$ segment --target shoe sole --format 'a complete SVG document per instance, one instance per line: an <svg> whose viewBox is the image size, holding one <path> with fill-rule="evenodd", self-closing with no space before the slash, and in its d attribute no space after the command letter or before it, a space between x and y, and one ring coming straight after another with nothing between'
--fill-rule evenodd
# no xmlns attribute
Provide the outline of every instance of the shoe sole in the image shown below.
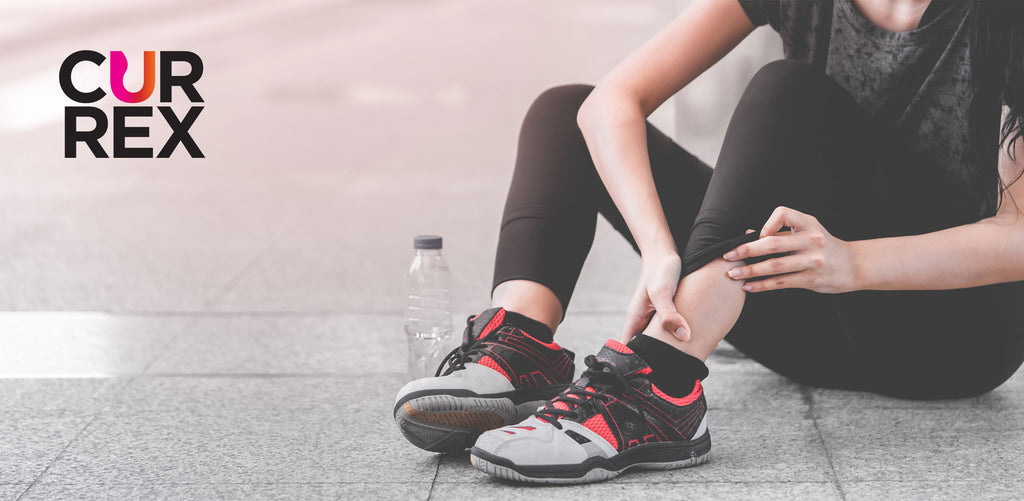
<svg viewBox="0 0 1024 501"><path fill-rule="evenodd" d="M479 435L487 431L501 427L507 424L515 424L526 418L545 402L544 400L526 402L518 405L508 398L457 397L448 395L432 395L412 399L402 405L395 413L395 418L399 428L407 440L418 447L433 452L458 452L472 447Z"/></svg>
<svg viewBox="0 0 1024 501"><path fill-rule="evenodd" d="M579 465L561 465L530 467L519 466L507 460L480 450L474 447L470 456L471 464L477 469L492 476L514 482L536 484L579 484L596 482L611 479L633 468L656 470L665 470L685 468L699 465L710 461L710 434L706 432L703 437L689 442L670 444L647 444L634 448L639 449L651 446L658 446L652 452L649 447L646 451L626 451L611 459L593 458ZM632 459L623 459L627 455ZM551 475L557 472L557 476Z"/></svg>

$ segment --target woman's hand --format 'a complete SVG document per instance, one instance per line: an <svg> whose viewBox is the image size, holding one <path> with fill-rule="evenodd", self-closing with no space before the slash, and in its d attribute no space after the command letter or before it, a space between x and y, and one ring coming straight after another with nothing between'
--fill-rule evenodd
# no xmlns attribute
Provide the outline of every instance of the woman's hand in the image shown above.
<svg viewBox="0 0 1024 501"><path fill-rule="evenodd" d="M649 325L654 313L658 313L663 328L682 341L688 341L690 337L690 327L676 308L673 300L681 278L682 263L678 253L671 251L649 253L643 256L641 275L637 289L627 309L625 328L622 337L622 342L626 343Z"/></svg>
<svg viewBox="0 0 1024 501"><path fill-rule="evenodd" d="M761 231L759 240L742 245L724 255L726 261L735 261L751 257L775 254L787 254L751 265L739 266L729 270L728 275L731 279L747 281L742 289L752 292L789 288L802 288L824 293L838 293L856 290L856 262L853 251L848 243L832 236L813 216L785 207L777 207ZM789 227L792 231L780 231L783 226ZM759 280L750 280L763 277L772 277Z"/></svg>

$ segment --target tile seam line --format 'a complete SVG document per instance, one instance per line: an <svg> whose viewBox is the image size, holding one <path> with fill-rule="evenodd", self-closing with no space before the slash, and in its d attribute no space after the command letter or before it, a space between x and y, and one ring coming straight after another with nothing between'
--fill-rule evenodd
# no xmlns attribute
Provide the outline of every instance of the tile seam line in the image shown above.
<svg viewBox="0 0 1024 501"><path fill-rule="evenodd" d="M237 272L224 282L220 289L211 295L202 303L201 310L206 311L215 310L217 304L223 300L258 264L264 258L279 247L280 243L289 235L294 233L297 229L301 227L307 216L317 210L320 206L314 205L298 211L292 218L290 222L282 227L276 234L272 235L267 244L241 267Z"/></svg>
<svg viewBox="0 0 1024 501"><path fill-rule="evenodd" d="M442 455L437 455L437 463L433 478L432 478L430 483L430 487L427 494L426 499L428 501L432 499L434 489L437 484L437 480L439 473L442 461Z"/></svg>
<svg viewBox="0 0 1024 501"><path fill-rule="evenodd" d="M805 385L801 384L799 390L808 407L808 411L816 434L827 459L831 474L832 483L836 488L842 500L846 501L846 495L835 467L831 452L824 439L818 420L815 402L809 388Z"/></svg>
<svg viewBox="0 0 1024 501"><path fill-rule="evenodd" d="M178 341L184 333L199 323L199 319L195 317L184 317L187 318L180 331L170 336L138 372L142 374L148 373L151 366L156 362L165 354L172 344Z"/></svg>
<svg viewBox="0 0 1024 501"><path fill-rule="evenodd" d="M426 483L425 481L376 481L372 482L366 481L310 482L293 481L273 482L255 482L239 481L237 482L155 482L139 483L117 482L88 482L84 483L74 482L59 484L42 483L41 486L62 485L68 485L76 487L115 486L135 487L158 486L203 486L264 485L323 485L327 486L336 485L340 486L347 485L381 484L394 485L418 485ZM832 481L789 481L761 480L725 480L717 481L703 480L681 481L673 480L671 481L631 481L619 482L618 485L631 486L638 486L652 484L660 485L733 484L786 484L809 485L831 485ZM441 485L465 484L461 481L450 481L438 483ZM0 483L0 485L29 485L24 483ZM874 481L858 481L855 483L876 482ZM944 484L944 482L935 481L930 483ZM900 483L900 481L891 481L895 483Z"/></svg>
<svg viewBox="0 0 1024 501"><path fill-rule="evenodd" d="M266 246L240 267L238 271L225 281L218 291L214 293L200 305L200 311L208 311L227 294L266 256L275 249L284 238L292 232L296 223L304 220L306 216L314 211L316 207L309 207L294 216L289 224L284 227L276 234L272 235ZM141 373L147 373L152 366L163 356L172 344L181 338L184 332L179 332L168 339L154 357L141 369ZM185 329L198 323L200 317L192 317Z"/></svg>
<svg viewBox="0 0 1024 501"><path fill-rule="evenodd" d="M76 487L91 487L110 486L133 487L164 486L234 486L263 485L282 485L295 486L312 485L335 486L376 484L393 485L419 485L427 482L421 481L372 481L305 482L299 481L267 482L248 482L244 481L232 482L153 482L139 483L117 482L91 482L81 483L72 481L64 483L41 483L40 486L49 486L60 485ZM0 483L0 485L28 485L25 483Z"/></svg>
<svg viewBox="0 0 1024 501"><path fill-rule="evenodd" d="M34 487L38 484L40 480L65 453L70 447L74 443L91 427L98 417L98 413L93 413L89 420L61 450L36 477L29 485L16 499L16 501L20 501Z"/></svg>

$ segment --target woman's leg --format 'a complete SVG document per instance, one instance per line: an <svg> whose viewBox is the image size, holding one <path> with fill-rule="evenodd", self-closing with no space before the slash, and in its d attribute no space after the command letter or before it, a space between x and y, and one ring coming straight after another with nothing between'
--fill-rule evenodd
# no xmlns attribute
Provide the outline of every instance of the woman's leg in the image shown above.
<svg viewBox="0 0 1024 501"><path fill-rule="evenodd" d="M782 204L817 216L813 193L822 187L827 176L834 176L846 166L846 160L831 159L827 149L835 142L831 135L848 135L858 125L850 120L857 106L851 102L841 101L826 77L807 65L791 61L779 61L768 65L753 77L735 111L723 143L719 161L684 252L684 276L676 296L676 306L692 327L691 340L684 343L658 327L661 323L653 322L648 334L704 361L732 328L741 313L747 295L741 288L742 283L727 278L726 271L736 265L722 260L721 255L741 242L756 239L757 233L746 235L746 229L759 230L775 208ZM844 189L855 190L867 183L845 185ZM836 127L826 127L827 120L835 120Z"/></svg>
<svg viewBox="0 0 1024 501"><path fill-rule="evenodd" d="M814 215L837 237L850 240L922 233L971 222L970 206L961 192L935 181L942 177L898 145L896 138L873 123L844 91L828 77L801 63L782 61L767 65L752 81L733 116L716 169L683 257L686 272L676 297L676 304L693 329L693 341L682 343L653 326L647 333L699 358L705 358L723 337L763 364L798 381L814 385L858 389L916 398L963 396L987 391L1011 376L1024 358L1024 314L1017 305L1024 294L1023 284L1005 284L952 291L869 291L832 295L797 289L747 294L724 273L731 266L719 258L748 227L758 230L776 206L785 205Z"/></svg>
<svg viewBox="0 0 1024 501"><path fill-rule="evenodd" d="M553 88L542 93L528 110L521 129L515 168L502 222L496 259L492 305L504 307L545 323L554 331L563 316L594 237L597 214L601 214L636 247L622 218L600 180L576 121L577 110L594 87L587 85L567 85ZM648 123L647 128L648 151L653 174L672 234L686 238L698 211L711 176L711 169Z"/></svg>

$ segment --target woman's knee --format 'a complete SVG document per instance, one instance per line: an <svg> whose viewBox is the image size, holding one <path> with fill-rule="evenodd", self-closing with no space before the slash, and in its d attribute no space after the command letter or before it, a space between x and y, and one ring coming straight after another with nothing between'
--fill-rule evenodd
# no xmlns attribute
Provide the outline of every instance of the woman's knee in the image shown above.
<svg viewBox="0 0 1024 501"><path fill-rule="evenodd" d="M820 69L809 63L800 61L783 59L770 62L760 68L751 79L748 87L762 88L774 92L784 92L805 91L811 88L817 88L827 85L831 79Z"/></svg>
<svg viewBox="0 0 1024 501"><path fill-rule="evenodd" d="M737 108L738 113L769 113L781 119L808 119L804 115L813 112L820 112L831 95L837 88L837 84L820 69L808 63L792 60L778 60L767 64L757 71L748 84Z"/></svg>
<svg viewBox="0 0 1024 501"><path fill-rule="evenodd" d="M576 118L581 105L594 88L594 86L585 84L568 84L549 88L537 96L531 105L524 120L524 125L536 123L562 127L567 126L576 128Z"/></svg>

